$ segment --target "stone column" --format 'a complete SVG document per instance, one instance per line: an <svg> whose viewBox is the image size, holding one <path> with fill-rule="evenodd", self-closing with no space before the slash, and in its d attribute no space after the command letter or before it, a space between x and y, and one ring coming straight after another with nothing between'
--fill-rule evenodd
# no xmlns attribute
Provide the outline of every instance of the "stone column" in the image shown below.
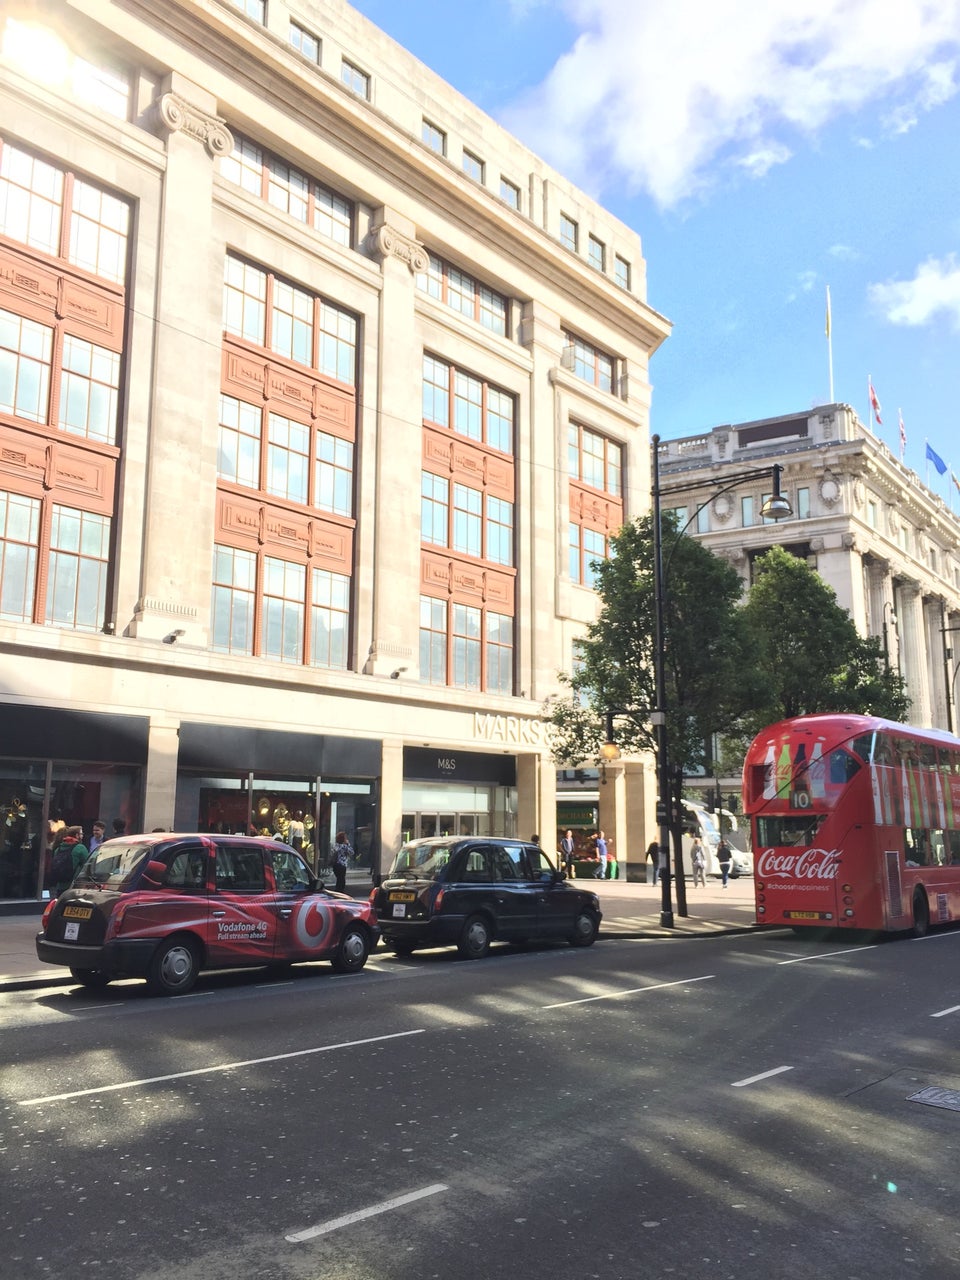
<svg viewBox="0 0 960 1280"><path fill-rule="evenodd" d="M373 523L374 531L369 561L364 549L371 630L365 673L388 676L399 669L408 680L418 678L420 554L420 478L423 448L422 415L422 346L415 315L415 273L428 267L428 254L414 238L415 225L386 206L377 211L366 240L367 250L380 262L383 275L378 326L379 338L376 408L376 474L370 486L366 476L358 516L359 527ZM398 608L397 587L404 587L404 600Z"/></svg>
<svg viewBox="0 0 960 1280"><path fill-rule="evenodd" d="M626 762L620 760L606 766L605 771L601 769L601 779L599 787L599 826L605 833L609 850L617 859L621 878L625 875L625 863L628 854L627 791ZM606 779L604 784L604 771Z"/></svg>
<svg viewBox="0 0 960 1280"><path fill-rule="evenodd" d="M556 861L557 839L556 772L550 757L532 753L517 755L517 807L518 837L528 841L534 833L538 834L542 848Z"/></svg>
<svg viewBox="0 0 960 1280"><path fill-rule="evenodd" d="M403 768L403 743L401 739L385 738L382 743L379 810L379 865L374 867L374 872L383 875L390 865L401 843Z"/></svg>
<svg viewBox="0 0 960 1280"><path fill-rule="evenodd" d="M652 757L642 761L627 761L624 766L626 778L627 830L628 841L625 874L629 881L646 882L646 849L648 844L657 837L657 829L655 803L656 799L656 778L655 767Z"/></svg>
<svg viewBox="0 0 960 1280"><path fill-rule="evenodd" d="M922 600L920 584L915 581L901 583L900 589L899 636L901 647L901 667L911 704L910 720L913 724L923 727L931 727L931 706Z"/></svg>
<svg viewBox="0 0 960 1280"><path fill-rule="evenodd" d="M162 322L156 325L153 358L153 391L149 423L150 447L145 489L144 546L139 597L129 631L134 635L161 639L175 631L185 635L184 643L207 644L217 465L224 245L213 236L213 196L214 158L232 150L232 136L215 113L217 99L175 72L169 76L149 115L155 128L167 138L162 211L156 254L156 296L152 301ZM134 305L139 304L135 280Z"/></svg>
<svg viewBox="0 0 960 1280"><path fill-rule="evenodd" d="M927 678L930 691L932 726L946 730L948 725L947 696L944 656L944 646L949 638L940 629L946 626L944 606L940 599L927 598L923 602L923 615L925 639L925 649L927 656Z"/></svg>
<svg viewBox="0 0 960 1280"><path fill-rule="evenodd" d="M162 715L151 716L149 730L146 775L144 788L143 831L151 831L157 826L173 830L175 807L179 745L179 718Z"/></svg>

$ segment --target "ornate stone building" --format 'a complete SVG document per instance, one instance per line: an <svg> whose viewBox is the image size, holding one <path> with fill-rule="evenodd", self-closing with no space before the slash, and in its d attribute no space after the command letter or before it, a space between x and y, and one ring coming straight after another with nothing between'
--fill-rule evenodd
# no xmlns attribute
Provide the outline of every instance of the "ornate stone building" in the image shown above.
<svg viewBox="0 0 960 1280"><path fill-rule="evenodd" d="M664 508L676 508L695 536L734 565L748 586L755 558L776 543L805 558L833 589L862 634L880 637L886 652L905 677L915 724L958 730L955 702L960 643L960 518L844 404L831 404L798 414L717 427L701 435L663 442L659 456ZM684 492L684 486L709 477L720 488L739 472L783 464L783 490L794 508L792 519L764 521L759 509L770 488L770 478L739 484L703 503L704 493Z"/></svg>
<svg viewBox="0 0 960 1280"><path fill-rule="evenodd" d="M649 503L649 361L670 327L647 303L641 240L341 0L11 1L0 15L0 722L0 900L40 895L49 824L119 818L132 830L155 827L283 830L300 812L320 863L341 826L375 870L407 833L554 831L556 780L538 711L596 608L589 567L614 529Z"/></svg>

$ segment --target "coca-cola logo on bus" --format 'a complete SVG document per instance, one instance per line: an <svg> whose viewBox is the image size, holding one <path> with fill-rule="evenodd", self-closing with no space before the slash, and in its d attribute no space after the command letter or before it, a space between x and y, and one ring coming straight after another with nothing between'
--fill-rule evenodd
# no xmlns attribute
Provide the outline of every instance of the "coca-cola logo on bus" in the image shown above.
<svg viewBox="0 0 960 1280"><path fill-rule="evenodd" d="M804 880L833 880L839 874L841 850L835 849L830 851L818 848L808 848L797 854L777 853L772 849L763 850L756 861L756 873L758 877Z"/></svg>

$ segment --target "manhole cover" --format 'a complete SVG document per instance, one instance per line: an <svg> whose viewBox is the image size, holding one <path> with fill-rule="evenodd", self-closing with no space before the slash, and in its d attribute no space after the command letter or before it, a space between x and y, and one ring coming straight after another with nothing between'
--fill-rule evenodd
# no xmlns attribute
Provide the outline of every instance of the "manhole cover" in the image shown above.
<svg viewBox="0 0 960 1280"><path fill-rule="evenodd" d="M908 1097L908 1100L942 1108L960 1111L960 1092L934 1087L928 1087Z"/></svg>

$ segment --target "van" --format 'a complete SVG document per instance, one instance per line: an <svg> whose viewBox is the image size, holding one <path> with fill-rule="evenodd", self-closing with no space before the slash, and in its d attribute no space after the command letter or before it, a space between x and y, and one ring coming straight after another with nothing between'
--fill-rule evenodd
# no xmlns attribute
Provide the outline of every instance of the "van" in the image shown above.
<svg viewBox="0 0 960 1280"><path fill-rule="evenodd" d="M682 842L684 875L692 878L691 852L694 838L700 836L706 856L706 875L720 877L721 871L716 855L721 838L715 814L695 802L682 800ZM724 833L732 851L731 878L753 875L752 857L741 832L730 827Z"/></svg>

